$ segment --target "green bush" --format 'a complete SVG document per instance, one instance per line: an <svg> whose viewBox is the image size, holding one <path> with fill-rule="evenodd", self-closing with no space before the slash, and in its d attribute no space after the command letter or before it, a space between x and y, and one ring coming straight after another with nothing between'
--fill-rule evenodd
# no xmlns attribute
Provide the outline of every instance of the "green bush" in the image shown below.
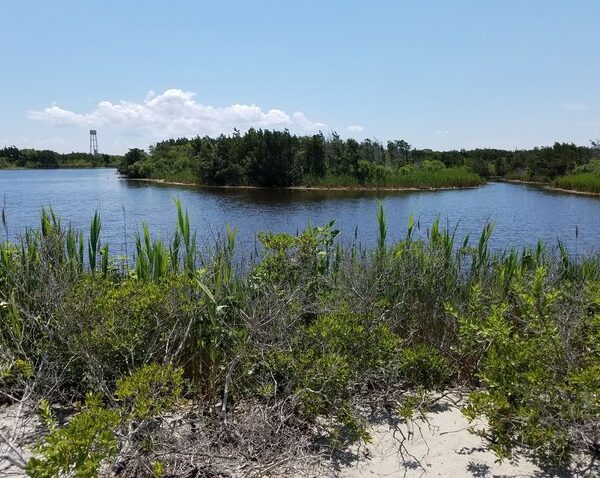
<svg viewBox="0 0 600 478"><path fill-rule="evenodd" d="M445 164L441 161L437 160L425 160L421 163L420 167L422 170L430 172L436 171L440 171L446 169L446 168Z"/></svg>
<svg viewBox="0 0 600 478"><path fill-rule="evenodd" d="M117 382L115 395L120 402L126 415L132 419L145 419L159 415L164 411L171 410L181 397L183 382L183 370L174 368L171 364L164 366L156 364L149 364L135 371L129 376L120 378Z"/></svg>
<svg viewBox="0 0 600 478"><path fill-rule="evenodd" d="M188 283L186 279L176 279L154 283L128 279L121 282L114 282L96 277L83 280L74 287L61 306L56 326L67 344L55 344L61 348L56 354L68 354L64 363L71 363L72 380L76 383L84 383L93 390L105 384L112 387L117 379L132 372L147 363L163 359L166 354L173 353L174 349L166 349L168 334L185 330L195 310L195 306L187 289Z"/></svg>
<svg viewBox="0 0 600 478"><path fill-rule="evenodd" d="M588 451L598 446L600 438L597 428L600 407L597 392L600 388L600 355L597 343L600 320L597 315L582 315L569 321L563 320L562 293L550 285L546 268L538 267L533 277L517 281L513 286L510 301L494 305L491 309L479 308L480 314L470 314L459 317L462 352L468 356L477 355L475 374L482 386L471 393L465 413L470 419L484 415L489 425L489 430L483 433L492 440L492 447L500 458L510 457L517 450L526 449L544 463L566 464L574 452ZM594 300L600 304L598 295Z"/></svg>
<svg viewBox="0 0 600 478"><path fill-rule="evenodd" d="M400 376L406 383L408 387L422 387L426 390L442 390L450 384L455 373L449 361L438 350L429 346L421 345L404 349L401 353L399 364L399 372Z"/></svg>
<svg viewBox="0 0 600 478"><path fill-rule="evenodd" d="M34 449L35 455L28 462L26 468L27 474L33 478L54 478L60 476L73 476L79 478L94 478L98 476L98 471L102 461L114 455L117 450L117 442L115 431L119 423L119 413L114 410L104 409L98 396L88 395L85 405L82 411L75 415L64 428L57 428L51 416L47 405L41 409L43 416L50 427L50 433L44 437L44 441Z"/></svg>
<svg viewBox="0 0 600 478"><path fill-rule="evenodd" d="M342 427L347 435L360 439L368 439L364 426L351 402L354 389L360 385L383 386L389 362L393 360L399 349L400 339L393 334L386 325L366 316L355 315L343 308L337 312L320 316L311 324L301 329L291 350L281 350L270 353L267 359L260 384L260 390L263 395L270 396L291 391L298 398L298 411L301 417L314 423L321 417L329 417L335 419L327 431L332 439L337 437Z"/></svg>

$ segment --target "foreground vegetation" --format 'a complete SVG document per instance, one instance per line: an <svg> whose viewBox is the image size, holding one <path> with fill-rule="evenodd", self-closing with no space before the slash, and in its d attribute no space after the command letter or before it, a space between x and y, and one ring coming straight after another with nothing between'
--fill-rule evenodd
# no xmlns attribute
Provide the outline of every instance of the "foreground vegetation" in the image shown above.
<svg viewBox="0 0 600 478"><path fill-rule="evenodd" d="M123 158L120 156L104 154L93 155L86 153L80 153L76 152L63 154L48 150L22 149L13 146L0 149L0 169L15 169L20 168L43 169L71 168L117 167Z"/></svg>
<svg viewBox="0 0 600 478"><path fill-rule="evenodd" d="M260 259L244 264L235 263L235 230L230 229L210 247L197 243L186 214L178 203L176 229L169 244L154 238L145 226L136 239L134 264L110 254L109 244L101 244L101 218L94 216L87 238L63 224L51 211L43 211L40 230L27 232L18 243L3 243L0 249L0 401L10 404L36 404L46 431L28 462L15 449L11 460L34 478L66 475L92 477L111 469L122 476L184 476L201 459L205 476L222 476L229 455L246 464L281 464L304 453L326 452L369 438L364 406L409 421L440 391L464 386L471 391L464 413L471 417L485 417L489 424L483 435L500 458L526 453L547 466L568 464L574 455L600 453L600 258L573 258L560 243L555 256L542 242L535 248L494 254L487 246L493 227L489 224L475 241L457 244L452 231L442 230L436 220L425 241L415 239L417 225L411 219L404 240L389 245L385 212L378 207L379 237L373 249L337 242L334 224L308 228L298 236L262 232Z"/></svg>

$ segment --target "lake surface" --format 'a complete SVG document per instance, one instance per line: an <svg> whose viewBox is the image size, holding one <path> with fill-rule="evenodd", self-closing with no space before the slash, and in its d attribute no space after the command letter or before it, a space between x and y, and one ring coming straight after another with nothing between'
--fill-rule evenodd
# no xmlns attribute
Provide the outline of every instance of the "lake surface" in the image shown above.
<svg viewBox="0 0 600 478"><path fill-rule="evenodd" d="M421 227L419 233L423 237L437 214L442 224L453 228L458 225L457 238L472 233L471 243L475 243L482 228L489 222L495 224L491 244L496 249L534 245L539 238L554 247L559 237L575 254L600 251L600 198L552 192L531 186L503 183L492 183L476 189L438 191L390 192L306 191L251 189L212 189L162 185L121 179L114 169L81 170L0 170L0 202L5 197L9 238L15 238L28 227L38 227L41 207L51 206L67 222L87 232L90 220L95 210L100 212L102 220L102 242L108 241L113 252L123 252L126 243L131 254L133 233L146 221L152 232L166 238L172 236L176 219L174 199L179 198L188 210L192 226L197 229L199 237L206 239L222 234L226 223L238 229L238 242L245 251L253 250L257 231L297 232L308 224L321 225L335 219L343 241L352 242L356 237L364 244L373 244L377 235L376 198L382 198L389 221L389 237L393 240L404 236L410 212ZM6 231L0 230L3 239Z"/></svg>

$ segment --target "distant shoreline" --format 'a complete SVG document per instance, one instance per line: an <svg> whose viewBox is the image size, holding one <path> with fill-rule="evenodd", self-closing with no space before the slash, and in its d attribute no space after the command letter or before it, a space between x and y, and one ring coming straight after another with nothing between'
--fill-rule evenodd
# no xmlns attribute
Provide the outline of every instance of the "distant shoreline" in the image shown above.
<svg viewBox="0 0 600 478"><path fill-rule="evenodd" d="M16 166L4 167L0 167L0 171L44 171L67 170L78 170L89 169L93 170L104 169L109 169L116 170L118 169L116 165L98 166L93 166L89 165L81 166L70 165L66 166L60 166L52 168L24 167Z"/></svg>
<svg viewBox="0 0 600 478"><path fill-rule="evenodd" d="M536 186L546 190L566 193L573 194L600 197L600 193L584 191L577 190L573 189L561 188L547 183L536 181L532 181L512 179L503 179L499 178L498 181L503 182L513 183L520 184L526 184Z"/></svg>
<svg viewBox="0 0 600 478"><path fill-rule="evenodd" d="M398 192L407 191L430 191L447 190L476 189L482 185L453 187L449 186L445 187L396 187L356 186L298 186L276 187L262 186L240 185L205 185L192 182L174 181L162 179L146 178L132 178L122 177L123 180L145 182L159 184L182 186L194 186L206 189L251 189L274 190L321 191L394 191Z"/></svg>
<svg viewBox="0 0 600 478"><path fill-rule="evenodd" d="M556 187L555 186L545 185L547 186L543 186L543 188L548 190L567 193L582 195L592 196L596 196L596 197L600 196L600 193L584 191L576 190L572 189L568 189Z"/></svg>

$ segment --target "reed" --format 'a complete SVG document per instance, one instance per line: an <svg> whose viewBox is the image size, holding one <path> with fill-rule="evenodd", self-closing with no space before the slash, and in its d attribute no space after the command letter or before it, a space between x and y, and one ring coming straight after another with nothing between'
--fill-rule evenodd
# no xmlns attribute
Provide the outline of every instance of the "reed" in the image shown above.
<svg viewBox="0 0 600 478"><path fill-rule="evenodd" d="M387 220L382 202L378 200L377 203L377 217L378 227L377 250L378 255L384 255L386 250L386 240L388 228L387 225Z"/></svg>
<svg viewBox="0 0 600 478"><path fill-rule="evenodd" d="M596 172L581 172L583 173L578 173L555 178L554 185L559 188L597 194L600 194L600 173Z"/></svg>
<svg viewBox="0 0 600 478"><path fill-rule="evenodd" d="M93 273L95 271L97 263L97 257L99 250L99 246L101 226L101 221L99 213L96 211L92 219L90 226L90 233L88 243L88 258L90 269Z"/></svg>
<svg viewBox="0 0 600 478"><path fill-rule="evenodd" d="M390 168L379 166L374 172L361 179L351 175L335 175L329 174L323 177L308 178L305 182L306 186L321 187L370 188L399 188L426 189L476 187L484 184L485 180L465 167L452 167L434 171L415 168L408 170Z"/></svg>

